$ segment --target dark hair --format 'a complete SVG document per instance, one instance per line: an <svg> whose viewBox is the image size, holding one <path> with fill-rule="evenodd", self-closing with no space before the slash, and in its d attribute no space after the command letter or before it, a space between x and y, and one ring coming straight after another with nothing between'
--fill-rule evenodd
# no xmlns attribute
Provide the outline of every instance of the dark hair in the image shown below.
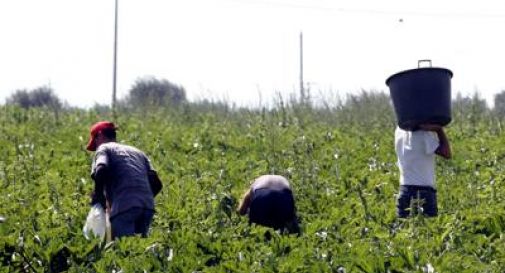
<svg viewBox="0 0 505 273"><path fill-rule="evenodd" d="M105 137L109 139L114 140L116 139L116 130L113 128L106 128L102 130L101 131L101 132Z"/></svg>

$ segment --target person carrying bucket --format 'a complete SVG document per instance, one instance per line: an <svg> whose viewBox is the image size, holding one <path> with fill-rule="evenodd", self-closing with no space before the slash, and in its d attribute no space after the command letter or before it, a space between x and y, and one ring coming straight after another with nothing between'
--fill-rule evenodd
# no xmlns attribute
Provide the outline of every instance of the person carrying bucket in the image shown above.
<svg viewBox="0 0 505 273"><path fill-rule="evenodd" d="M397 201L397 216L401 218L407 218L411 213L410 208L416 209L421 208L421 213L429 217L437 216L438 212L437 203L437 196L435 180L435 155L438 155L446 159L450 159L452 155L449 141L441 125L433 124L420 124L419 130L413 131L404 130L397 126L395 132L395 149L398 160L398 165L400 172L400 189ZM415 200L419 201L421 204L410 204ZM418 213L418 211L412 211L412 213Z"/></svg>
<svg viewBox="0 0 505 273"><path fill-rule="evenodd" d="M395 133L395 149L398 160L398 165L400 172L400 190L397 201L397 216L403 218L418 211L410 211L409 208L418 209L426 216L434 216L438 215L435 176L435 154L447 159L451 159L451 148L443 127L451 122L451 80L453 73L448 69L437 67L432 67L431 60L418 60L418 68L398 72L390 77L385 81L389 88L398 124ZM420 66L426 62L428 66Z"/></svg>

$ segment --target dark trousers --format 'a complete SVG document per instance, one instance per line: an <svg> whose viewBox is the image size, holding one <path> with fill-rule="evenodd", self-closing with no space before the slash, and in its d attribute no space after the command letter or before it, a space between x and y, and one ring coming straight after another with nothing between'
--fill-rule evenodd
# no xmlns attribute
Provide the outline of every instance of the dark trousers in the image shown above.
<svg viewBox="0 0 505 273"><path fill-rule="evenodd" d="M125 236L134 236L135 234L139 234L143 237L147 237L148 231L154 215L154 211L149 209L139 208L133 208L128 210L117 215L110 219L113 239L118 238Z"/></svg>
<svg viewBox="0 0 505 273"><path fill-rule="evenodd" d="M438 212L437 205L437 197L436 190L431 187L417 186L405 185L401 185L399 195L397 202L397 216L401 218L405 218L409 216L414 214L421 213L429 217L433 217L437 216ZM412 207L413 211L409 211Z"/></svg>
<svg viewBox="0 0 505 273"><path fill-rule="evenodd" d="M289 232L295 233L299 232L299 229L296 217L296 213L294 199L291 190L285 189L281 191L272 190L267 188L265 189L261 189L255 190L253 198L251 202L249 213L249 222L277 229L288 228Z"/></svg>

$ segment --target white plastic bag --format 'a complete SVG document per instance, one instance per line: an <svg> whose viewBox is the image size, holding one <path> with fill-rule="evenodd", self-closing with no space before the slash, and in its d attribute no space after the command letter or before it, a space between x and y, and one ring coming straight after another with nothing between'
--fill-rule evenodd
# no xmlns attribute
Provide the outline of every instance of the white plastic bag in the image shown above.
<svg viewBox="0 0 505 273"><path fill-rule="evenodd" d="M106 234L107 226L107 218L108 218L104 209L100 204L94 204L91 208L88 214L83 230L84 235L88 240L94 237L99 237L103 240Z"/></svg>

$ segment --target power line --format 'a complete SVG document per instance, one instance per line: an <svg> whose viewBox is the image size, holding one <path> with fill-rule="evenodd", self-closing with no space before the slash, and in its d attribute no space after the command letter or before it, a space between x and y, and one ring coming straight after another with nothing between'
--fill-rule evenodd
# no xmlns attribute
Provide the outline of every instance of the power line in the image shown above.
<svg viewBox="0 0 505 273"><path fill-rule="evenodd" d="M301 3L300 4L263 0L227 0L234 3L241 2L245 4L255 4L277 8L305 9L306 10L317 10L326 12L345 13L370 14L375 15L409 16L428 17L455 17L468 18L491 19L505 19L505 14L501 13L473 12L450 12L428 11L415 11L411 10L399 11L394 11L378 9L354 8L339 8L317 5L312 5Z"/></svg>
<svg viewBox="0 0 505 273"><path fill-rule="evenodd" d="M334 9L332 8L319 6L303 4L289 3L272 1L264 0L228 0L228 2L241 2L247 4L257 4L265 6L275 7L282 8L305 9L322 10L328 11L329 10Z"/></svg>
<svg viewBox="0 0 505 273"><path fill-rule="evenodd" d="M335 10L340 12L355 13L363 13L383 15L396 15L394 16L403 15L417 16L428 17L447 17L482 18L489 19L496 18L500 18L505 19L505 14L482 13L470 12L462 12L458 13L454 12L431 12L409 11L389 11L373 9L349 9L339 8Z"/></svg>

